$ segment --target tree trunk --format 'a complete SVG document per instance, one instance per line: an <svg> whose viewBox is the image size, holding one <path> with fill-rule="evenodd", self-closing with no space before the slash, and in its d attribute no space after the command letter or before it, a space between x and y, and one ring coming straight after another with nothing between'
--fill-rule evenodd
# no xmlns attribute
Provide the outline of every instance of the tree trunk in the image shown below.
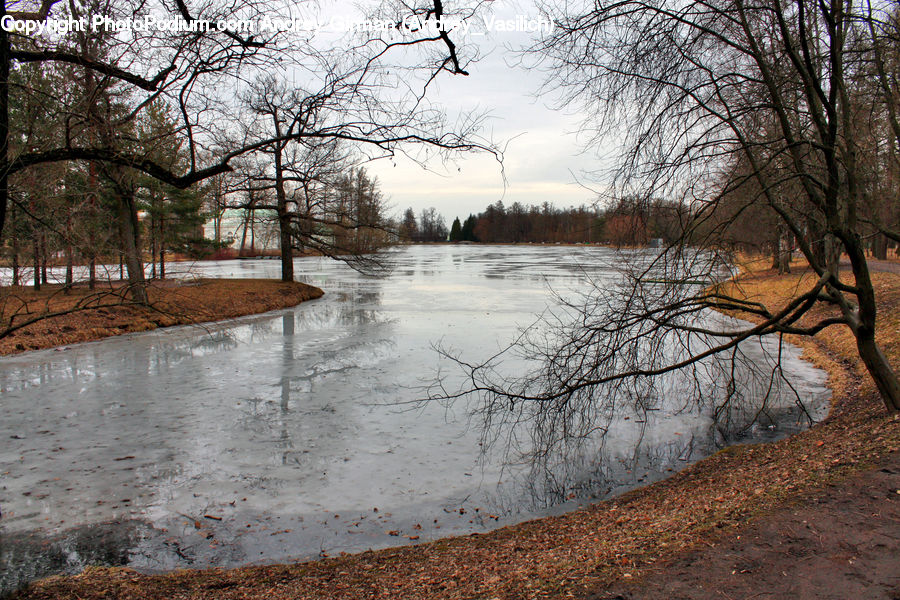
<svg viewBox="0 0 900 600"><path fill-rule="evenodd" d="M72 223L71 214L66 218L65 229L65 238L63 241L65 245L65 256L66 266L64 287L67 293L73 285L74 281L74 277L73 273L74 267L74 248L70 241L72 238Z"/></svg>
<svg viewBox="0 0 900 600"><path fill-rule="evenodd" d="M151 268L150 275L151 279L155 279L157 276L155 257L157 256L157 234L156 219L151 212L150 228L149 226L150 234L150 248Z"/></svg>
<svg viewBox="0 0 900 600"><path fill-rule="evenodd" d="M0 27L0 165L6 165L9 157L9 93L10 55L9 34L4 28ZM0 171L0 240L2 240L2 235L6 219L8 200L8 171L3 167ZM1 16L6 14L6 0L3 0Z"/></svg>
<svg viewBox="0 0 900 600"><path fill-rule="evenodd" d="M244 256L246 242L249 223L250 215L249 209L244 216L243 230L242 235L238 256Z"/></svg>
<svg viewBox="0 0 900 600"><path fill-rule="evenodd" d="M874 339L874 335L857 336L857 343L858 351L870 375L874 381L888 411L893 413L900 411L900 383L889 362Z"/></svg>
<svg viewBox="0 0 900 600"><path fill-rule="evenodd" d="M790 233L784 224L780 223L776 226L776 239L773 258L773 268L777 268L779 274L790 273L790 266L792 250L790 239Z"/></svg>
<svg viewBox="0 0 900 600"><path fill-rule="evenodd" d="M91 227L88 244L89 276L88 286L90 290L94 290L96 286L96 256L97 252L96 239L93 226ZM96 198L98 187L97 168L96 164L92 161L89 166L89 175L88 182L89 190L88 201L89 213L92 219L96 217Z"/></svg>
<svg viewBox="0 0 900 600"><path fill-rule="evenodd" d="M35 291L39 291L41 289L40 270L40 262L39 243L37 235L33 235L32 249L33 251L33 270L34 268L33 286Z"/></svg>
<svg viewBox="0 0 900 600"><path fill-rule="evenodd" d="M250 232L250 255L253 256L255 255L255 211L251 207L249 216Z"/></svg>
<svg viewBox="0 0 900 600"><path fill-rule="evenodd" d="M14 235L13 249L12 260L12 286L18 286L20 282L19 250L18 243Z"/></svg>
<svg viewBox="0 0 900 600"><path fill-rule="evenodd" d="M20 274L19 253L20 255L19 238L16 232L13 228L12 241L12 285L17 287L20 283ZM11 210L10 215L11 226L15 227L15 221Z"/></svg>
<svg viewBox="0 0 900 600"><path fill-rule="evenodd" d="M42 232L40 236L41 265L41 280L44 285L48 284L47 264L48 262L47 250L46 241L46 233Z"/></svg>
<svg viewBox="0 0 900 600"><path fill-rule="evenodd" d="M119 245L120 251L118 252L119 264L119 281L125 281L124 262L124 255L120 248L124 248L124 241L121 234L121 227L120 229L119 241Z"/></svg>
<svg viewBox="0 0 900 600"><path fill-rule="evenodd" d="M165 279L165 239L164 220L162 215L159 220L159 275L160 279Z"/></svg>
<svg viewBox="0 0 900 600"><path fill-rule="evenodd" d="M877 234L874 236L873 249L873 257L880 260L887 260L887 237L882 234Z"/></svg>
<svg viewBox="0 0 900 600"><path fill-rule="evenodd" d="M143 266L140 253L139 223L135 204L133 191L120 189L118 195L119 228L123 244L123 251L130 289L131 298L136 302L147 304L148 300Z"/></svg>
<svg viewBox="0 0 900 600"><path fill-rule="evenodd" d="M277 146L274 153L275 173L275 183L277 202L277 210L279 225L280 253L281 257L281 281L288 282L294 280L293 260L291 228L291 216L289 212L284 184L281 148Z"/></svg>
<svg viewBox="0 0 900 600"><path fill-rule="evenodd" d="M72 247L70 244L66 244L65 255L66 260L65 283L65 289L68 290L73 286L73 278L74 252Z"/></svg>
<svg viewBox="0 0 900 600"><path fill-rule="evenodd" d="M858 303L853 331L856 338L859 355L876 385L888 412L897 412L900 408L900 383L896 374L875 340L877 309L875 290L871 279L862 241L854 232L841 238L851 263L857 290L856 296Z"/></svg>

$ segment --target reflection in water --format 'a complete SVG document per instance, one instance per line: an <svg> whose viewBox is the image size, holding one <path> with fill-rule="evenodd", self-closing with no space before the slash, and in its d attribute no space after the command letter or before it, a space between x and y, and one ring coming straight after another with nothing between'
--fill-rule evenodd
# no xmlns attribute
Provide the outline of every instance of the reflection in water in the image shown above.
<svg viewBox="0 0 900 600"><path fill-rule="evenodd" d="M95 565L121 566L129 564L130 549L136 547L148 528L145 524L134 522L76 526L59 535L49 536L33 533L0 534L0 594L16 589L20 583L58 573L76 574L86 566Z"/></svg>
<svg viewBox="0 0 900 600"><path fill-rule="evenodd" d="M588 501L657 479L715 450L727 434L715 428L713 415L679 403L678 381L659 383L658 401L629 417L607 418L607 436L588 441L577 455L547 457L544 469L508 461L502 443L482 455L480 434L464 407L417 403L436 374L447 370L432 347L440 342L476 360L493 355L552 301L547 285L562 294L614 277L609 268L617 256L605 248L444 246L411 248L391 253L394 270L387 279L366 278L325 259L296 259L297 278L326 290L325 297L288 310L202 327L179 327L0 359L0 440L0 506L0 551L4 560L3 590L46 573L74 570L87 563L121 564L147 571L292 559L410 542L385 530L418 535L421 541L488 529L568 506L567 501ZM216 261L194 267L205 277L278 277L278 261ZM824 377L796 359L796 352L786 348L785 368L803 401L825 399ZM789 432L798 416L780 414L795 403L789 398L754 410L770 415L777 428L745 431L752 440ZM746 348L754 363L762 365L771 348ZM524 361L507 365L514 373L528 366ZM732 430L740 432L743 417L737 417ZM721 379L711 364L709 381Z"/></svg>
<svg viewBox="0 0 900 600"><path fill-rule="evenodd" d="M294 359L293 349L294 325L294 314L287 313L282 316L283 370L281 378L281 400L280 407L283 417L289 411L290 397L290 380L289 371ZM283 452L282 457L282 464L286 465L289 460L298 460L293 454L293 445L287 427L287 419L283 418L281 434Z"/></svg>

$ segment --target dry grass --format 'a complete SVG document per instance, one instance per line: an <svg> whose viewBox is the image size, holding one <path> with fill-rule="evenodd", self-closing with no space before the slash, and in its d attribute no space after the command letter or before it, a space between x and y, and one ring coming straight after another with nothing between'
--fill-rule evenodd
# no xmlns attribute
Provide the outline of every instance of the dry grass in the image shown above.
<svg viewBox="0 0 900 600"><path fill-rule="evenodd" d="M59 286L45 286L37 292L30 288L10 287L0 288L0 331L7 329L11 320L15 325L29 318L75 309L72 313L43 319L0 339L0 355L54 347L132 332L151 330L160 327L215 321L289 307L323 295L323 290L297 282L287 283L274 280L242 279L231 280L218 280L170 281L151 283L148 289L150 307L131 304L127 299L127 289L119 285L109 286L92 291L79 286L67 293Z"/></svg>
<svg viewBox="0 0 900 600"><path fill-rule="evenodd" d="M290 599L433 598L557 598L579 596L620 578L635 577L661 559L711 541L738 526L795 502L823 485L878 462L888 453L900 450L900 418L886 415L870 381L860 371L845 333L832 327L813 340L801 341L809 359L827 369L834 394L832 415L823 423L801 434L772 444L739 446L726 449L659 483L573 513L511 526L483 535L454 538L416 546L372 552L301 564L249 567L231 570L179 571L162 575L142 575L124 568L92 568L74 577L53 577L34 584L17 598L143 599L216 598ZM802 273L780 278L764 272L745 276L740 285L747 294L778 300L805 282ZM897 324L900 277L877 275L883 330ZM895 366L898 361L897 330L895 326L881 338Z"/></svg>

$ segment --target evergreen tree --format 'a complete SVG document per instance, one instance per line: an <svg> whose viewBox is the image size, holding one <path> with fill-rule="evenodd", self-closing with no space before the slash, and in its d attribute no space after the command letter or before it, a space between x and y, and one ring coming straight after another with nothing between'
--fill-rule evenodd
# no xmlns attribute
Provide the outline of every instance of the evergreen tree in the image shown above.
<svg viewBox="0 0 900 600"><path fill-rule="evenodd" d="M463 241L469 241L473 242L478 241L475 235L476 216L470 214L464 223L461 231Z"/></svg>
<svg viewBox="0 0 900 600"><path fill-rule="evenodd" d="M453 222L450 232L449 237L449 241L453 242L457 242L463 239L462 233L462 229L460 221L458 217L456 217Z"/></svg>
<svg viewBox="0 0 900 600"><path fill-rule="evenodd" d="M167 251L198 256L211 249L211 245L203 236L203 224L208 216L202 211L206 190L198 186L183 189L179 189L142 174L138 178L140 205L148 214L149 243L152 260L152 275L165 278L165 255ZM174 166L186 161L182 147L183 142L175 133L174 121L163 103L155 103L148 108L139 134L139 138L147 153L163 164Z"/></svg>
<svg viewBox="0 0 900 600"><path fill-rule="evenodd" d="M415 214L411 207L405 210L400 226L399 234L402 240L407 241L419 241L419 230Z"/></svg>

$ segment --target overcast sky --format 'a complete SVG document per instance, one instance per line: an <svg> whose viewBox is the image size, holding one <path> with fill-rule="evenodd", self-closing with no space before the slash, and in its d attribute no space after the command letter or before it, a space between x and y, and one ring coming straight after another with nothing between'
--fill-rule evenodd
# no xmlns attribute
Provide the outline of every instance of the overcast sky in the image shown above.
<svg viewBox="0 0 900 600"><path fill-rule="evenodd" d="M526 205L548 202L559 207L593 203L596 195L576 182L583 171L596 169L598 165L590 153L582 154L577 134L581 119L577 115L552 109L553 98L535 97L544 79L540 72L523 67L514 49L523 47L535 39L538 34L489 31L480 36L472 31L467 35L453 35L456 45L477 44L483 57L469 68L470 76L443 76L430 91L431 102L443 105L451 115L464 111L487 111L490 115L485 134L496 142L507 144L504 160L505 188L500 164L490 155L465 157L454 164L442 165L438 160L429 165L431 172L402 157L392 161L375 161L366 168L377 177L396 214L411 206L417 213L432 205L444 216L449 227L455 217L465 218L468 214L480 212L489 204L501 199L506 207L517 201ZM504 20L517 16L539 17L538 11L529 3L510 0L498 0L492 4L491 13Z"/></svg>

